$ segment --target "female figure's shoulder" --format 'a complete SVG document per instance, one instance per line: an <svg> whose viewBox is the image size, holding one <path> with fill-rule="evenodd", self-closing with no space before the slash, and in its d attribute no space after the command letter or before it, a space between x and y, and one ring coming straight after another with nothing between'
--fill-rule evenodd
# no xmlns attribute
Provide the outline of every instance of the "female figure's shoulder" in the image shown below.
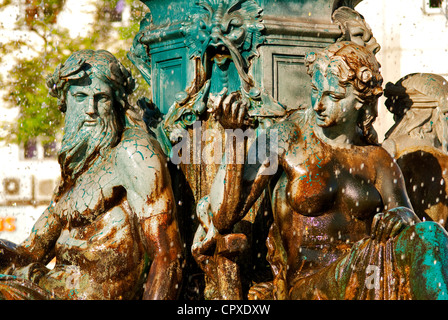
<svg viewBox="0 0 448 320"><path fill-rule="evenodd" d="M295 143L301 139L312 128L312 124L310 120L311 115L308 109L300 109L293 112L288 116L284 119L274 124L269 130L276 130L278 136L279 144L286 143L288 144Z"/></svg>

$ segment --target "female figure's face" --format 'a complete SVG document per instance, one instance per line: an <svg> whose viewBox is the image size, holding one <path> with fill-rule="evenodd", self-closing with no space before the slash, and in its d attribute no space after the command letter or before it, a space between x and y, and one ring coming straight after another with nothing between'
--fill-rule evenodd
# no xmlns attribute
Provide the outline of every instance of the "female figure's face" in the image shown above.
<svg viewBox="0 0 448 320"><path fill-rule="evenodd" d="M350 84L346 86L341 86L339 79L339 65L336 61L328 63L328 60L320 59L315 62L312 80L311 103L316 116L316 123L319 127L328 128L343 124L351 124L356 125L357 115L357 111L363 105L355 98L354 89Z"/></svg>

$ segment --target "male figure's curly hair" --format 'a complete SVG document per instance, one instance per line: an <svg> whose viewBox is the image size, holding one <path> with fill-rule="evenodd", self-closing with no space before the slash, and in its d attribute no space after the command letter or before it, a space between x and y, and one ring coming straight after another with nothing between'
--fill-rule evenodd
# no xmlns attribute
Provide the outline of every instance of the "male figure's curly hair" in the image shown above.
<svg viewBox="0 0 448 320"><path fill-rule="evenodd" d="M149 131L143 119L144 110L141 107L129 105L128 97L135 90L135 81L132 76L131 71L121 64L116 57L106 50L92 50L88 49L75 52L62 64L58 65L53 74L47 76L46 82L50 95L58 99L58 107L62 112L66 112L66 95L70 85L78 83L84 79L93 76L108 84L111 87L114 94L114 107L117 115L123 115L124 119L121 119L124 126L137 126Z"/></svg>
<svg viewBox="0 0 448 320"><path fill-rule="evenodd" d="M66 94L69 86L90 75L94 74L99 79L111 86L113 90L115 99L121 106L124 110L130 107L126 97L133 92L135 88L135 81L132 77L131 72L124 67L111 53L105 50L81 50L74 53L62 64L58 65L53 74L46 77L46 83L52 97L58 97L58 107L62 112L66 112Z"/></svg>

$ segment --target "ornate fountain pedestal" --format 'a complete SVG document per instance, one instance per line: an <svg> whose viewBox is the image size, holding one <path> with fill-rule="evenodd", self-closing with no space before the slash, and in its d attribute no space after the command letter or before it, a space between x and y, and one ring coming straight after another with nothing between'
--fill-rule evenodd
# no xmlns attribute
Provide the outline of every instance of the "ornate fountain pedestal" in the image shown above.
<svg viewBox="0 0 448 320"><path fill-rule="evenodd" d="M133 51L139 51L139 46L143 45L145 52L141 53L147 64L139 67L147 76L147 80L151 87L154 102L163 113L167 112L178 92L185 90L196 77L197 71L196 61L191 56L205 53L197 46L203 44L197 32L198 39L189 39L188 29L194 27L200 21L197 17L207 13L202 4L212 8L208 25L198 26L210 33L213 23L223 27L230 22L228 11L219 20L217 9L220 4L224 10L233 3L232 13L238 12L242 7L250 17L251 27L260 29L260 39L251 39L244 44L240 51L255 51L257 56L251 57L250 71L257 86L263 88L277 100L289 107L294 108L302 104L308 104L309 91L308 80L304 64L304 57L307 52L323 48L336 40L341 34L339 27L331 22L331 14L339 6L347 4L343 1L331 0L311 0L293 1L287 0L229 1L148 0L144 2L150 10L150 14L142 21L140 33L136 36ZM234 27L244 30L246 25Z"/></svg>
<svg viewBox="0 0 448 320"><path fill-rule="evenodd" d="M250 102L249 114L255 124L253 127L257 132L292 110L306 106L310 95L309 76L306 72L305 55L311 51L318 51L332 43L342 35L339 27L331 22L331 13L340 6L354 6L360 1L306 0L298 1L284 0L176 0L143 1L151 11L143 20L128 57L140 71L151 88L153 105L164 115L162 121L155 130L167 156L177 156L181 150L182 159L172 171L174 191L181 206L180 213L181 225L187 246L191 243L198 224L190 222L201 199L209 194L211 185L219 165L216 161L216 145L224 147L226 139L223 129L215 118L205 111L212 109L217 96L225 87L228 93L240 90ZM209 256L223 262L226 268L235 268L236 275L240 273L239 266L247 266L248 270L242 271L242 279L245 273L264 272L267 265L264 243L257 243L257 250L249 250L242 260L231 246L227 248L225 243L221 243L220 248ZM271 216L268 202L262 196L242 222L237 224L234 231L246 234L248 247L254 247L252 235L256 233L259 240L266 237ZM180 128L190 147L182 150L177 148ZM242 296L245 280L236 279L228 281L243 284L233 298ZM207 298L226 299L213 289ZM198 266L192 260L191 266L194 270ZM232 258L223 253L231 251ZM248 283L254 279L246 279Z"/></svg>

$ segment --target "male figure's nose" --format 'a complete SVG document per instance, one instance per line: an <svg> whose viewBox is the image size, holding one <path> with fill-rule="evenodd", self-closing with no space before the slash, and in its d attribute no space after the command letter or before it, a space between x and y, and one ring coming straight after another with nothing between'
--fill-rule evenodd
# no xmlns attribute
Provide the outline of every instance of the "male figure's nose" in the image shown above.
<svg viewBox="0 0 448 320"><path fill-rule="evenodd" d="M95 101L93 97L92 97L88 99L88 104L85 113L90 116L92 117L96 114Z"/></svg>

